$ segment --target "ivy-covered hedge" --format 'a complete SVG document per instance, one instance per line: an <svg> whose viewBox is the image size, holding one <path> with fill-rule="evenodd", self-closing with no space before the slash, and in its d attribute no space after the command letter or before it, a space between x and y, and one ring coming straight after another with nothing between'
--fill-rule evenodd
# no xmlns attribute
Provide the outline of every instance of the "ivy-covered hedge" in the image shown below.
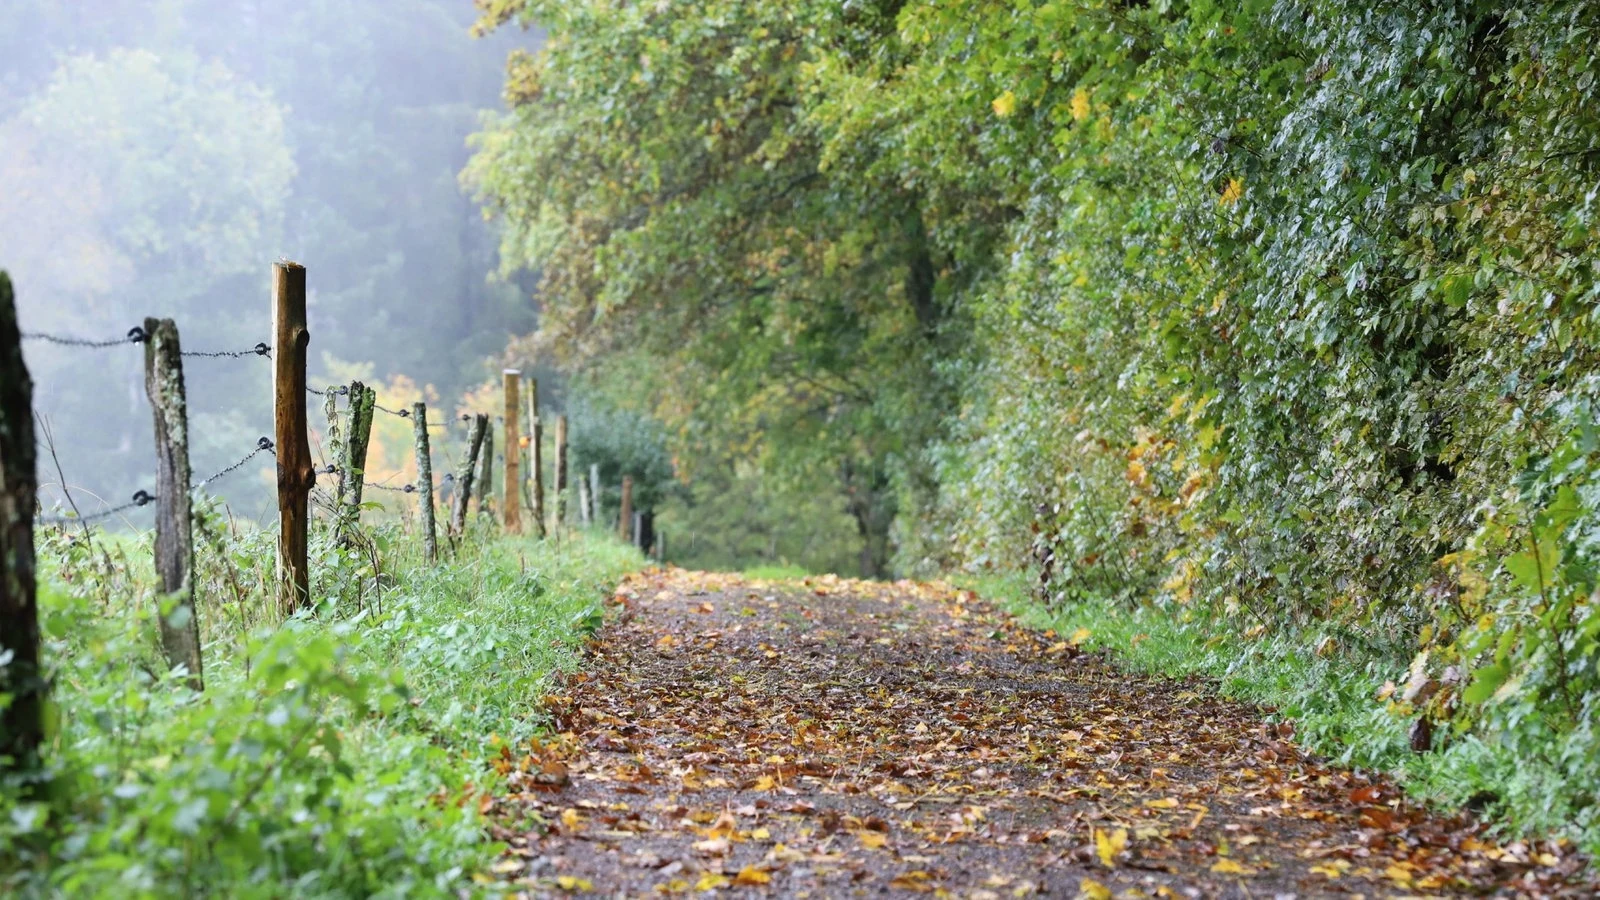
<svg viewBox="0 0 1600 900"><path fill-rule="evenodd" d="M980 291L956 299L976 312L979 332L958 429L938 451L944 491L932 533L954 535L958 561L998 560L1031 538L1054 599L1088 595L1203 609L1228 631L1335 626L1325 651L1414 660L1392 696L1399 714L1455 723L1417 741L1441 746L1471 730L1525 764L1523 811L1547 824L1596 827L1600 622L1595 602L1600 487L1595 484L1600 118L1594 82L1600 7L1586 3L1159 3L911 4L897 18L904 57L845 75L829 60L823 83L858 88L831 120L843 135L869 134L902 178L928 180L943 197L936 233L953 246L968 227L963 194L992 192L1008 207L1007 244Z"/></svg>

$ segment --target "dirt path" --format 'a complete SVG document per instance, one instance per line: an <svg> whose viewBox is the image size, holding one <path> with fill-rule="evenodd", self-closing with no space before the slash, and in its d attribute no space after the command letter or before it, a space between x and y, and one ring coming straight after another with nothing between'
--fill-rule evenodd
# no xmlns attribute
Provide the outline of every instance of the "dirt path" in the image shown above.
<svg viewBox="0 0 1600 900"><path fill-rule="evenodd" d="M1406 804L1391 784L1320 766L1293 747L1288 726L1266 726L1259 710L1214 698L1203 685L1131 676L1061 637L1027 631L974 596L931 585L859 583L826 578L781 585L673 570L637 576L618 589L623 615L601 634L586 671L548 702L564 735L557 742L505 754L511 793L494 801L500 839L511 845L497 871L534 897L576 892L633 897L715 890L797 897L856 897L915 892L964 897L1205 897L1539 895L1594 896L1593 888L1567 884L1581 863L1566 847L1494 843L1471 822L1423 814Z"/></svg>

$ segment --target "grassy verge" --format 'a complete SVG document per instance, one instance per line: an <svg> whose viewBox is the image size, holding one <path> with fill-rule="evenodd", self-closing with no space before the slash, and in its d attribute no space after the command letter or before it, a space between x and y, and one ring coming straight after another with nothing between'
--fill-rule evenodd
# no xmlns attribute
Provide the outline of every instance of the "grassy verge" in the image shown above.
<svg viewBox="0 0 1600 900"><path fill-rule="evenodd" d="M744 577L754 580L770 580L774 581L783 580L801 579L814 574L799 565L787 564L789 565L764 565L747 568L743 572Z"/></svg>
<svg viewBox="0 0 1600 900"><path fill-rule="evenodd" d="M113 544L105 554L59 536L43 539L41 612L53 677L54 737L48 753L51 781L43 798L25 800L15 787L0 786L0 894L11 896L137 897L210 895L240 897L454 896L472 887L496 850L484 837L476 801L496 778L486 761L504 741L522 740L540 730L538 701L551 674L575 665L583 641L601 621L601 600L623 574L643 563L633 550L608 540L579 538L559 543L481 535L451 561L426 567L415 556L415 541L380 526L357 551L319 545L318 609L281 624L267 623L263 558L271 536L254 533L225 537L208 547L200 575L206 663L204 694L189 692L159 664L148 577L134 560L146 554Z"/></svg>
<svg viewBox="0 0 1600 900"><path fill-rule="evenodd" d="M1593 856L1600 852L1600 823L1585 792L1559 777L1559 766L1466 733L1435 737L1445 747L1427 755L1411 752L1408 739L1409 717L1396 714L1392 705L1376 699L1387 680L1403 680L1408 661L1375 657L1350 650L1341 634L1331 630L1291 634L1235 628L1196 606L1176 615L1169 609L1090 600L1048 608L1033 599L1027 579L1019 576L955 580L1003 606L1029 626L1069 635L1081 628L1090 632L1084 646L1109 650L1133 671L1176 677L1198 676L1213 681L1224 695L1265 707L1272 716L1294 720L1300 744L1338 765L1386 772L1398 780L1414 798L1447 809L1471 807L1509 834L1552 834L1571 838ZM1563 752L1553 741L1547 752Z"/></svg>

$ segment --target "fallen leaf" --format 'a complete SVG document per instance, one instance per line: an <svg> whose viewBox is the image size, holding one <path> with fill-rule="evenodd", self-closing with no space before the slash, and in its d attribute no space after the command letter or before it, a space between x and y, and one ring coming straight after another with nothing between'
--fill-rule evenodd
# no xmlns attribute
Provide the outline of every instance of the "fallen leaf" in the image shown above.
<svg viewBox="0 0 1600 900"><path fill-rule="evenodd" d="M1084 878L1080 881L1078 897L1082 900L1112 900L1113 895L1111 890L1105 885L1091 878Z"/></svg>
<svg viewBox="0 0 1600 900"><path fill-rule="evenodd" d="M1221 874L1249 875L1254 874L1254 870L1243 865L1234 860L1226 858L1220 858L1210 867L1210 871Z"/></svg>
<svg viewBox="0 0 1600 900"><path fill-rule="evenodd" d="M1127 830L1119 828L1114 832L1108 832L1097 827L1094 831L1095 851L1102 865L1108 868L1115 868L1115 857L1126 849L1128 836Z"/></svg>
<svg viewBox="0 0 1600 900"><path fill-rule="evenodd" d="M746 866L737 873L733 880L734 885L745 886L753 886L769 884L772 879L769 873L754 866Z"/></svg>

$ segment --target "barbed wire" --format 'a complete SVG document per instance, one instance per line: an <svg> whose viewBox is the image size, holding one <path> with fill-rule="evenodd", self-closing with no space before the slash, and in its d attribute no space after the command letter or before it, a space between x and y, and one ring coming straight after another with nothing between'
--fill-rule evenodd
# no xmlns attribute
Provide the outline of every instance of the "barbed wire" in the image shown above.
<svg viewBox="0 0 1600 900"><path fill-rule="evenodd" d="M134 344L143 343L148 340L148 335L142 327L134 326L123 337L103 340L89 339L36 332L26 332L21 334L22 340L39 340L59 345L92 349L101 349L133 343Z"/></svg>
<svg viewBox="0 0 1600 900"><path fill-rule="evenodd" d="M219 358L242 358L252 356L259 356L264 357L268 356L271 350L270 346L264 342L258 342L253 348L237 351L181 351L181 356L192 357Z"/></svg>
<svg viewBox="0 0 1600 900"><path fill-rule="evenodd" d="M63 516L44 516L37 519L36 525L58 525L84 523L90 523L117 515L134 508L145 506L157 499L156 495L141 489L135 492L129 502L112 508L80 516L73 515Z"/></svg>
<svg viewBox="0 0 1600 900"><path fill-rule="evenodd" d="M261 453L265 452L275 456L273 442L268 438L263 436L258 439L256 447L239 460L195 484L193 489L199 489L237 470Z"/></svg>
<svg viewBox="0 0 1600 900"><path fill-rule="evenodd" d="M21 335L23 340L38 340L62 346L90 349L102 349L131 344L140 344L149 342L150 336L141 326L134 326L123 337L107 339L92 339L38 332L28 332ZM253 356L267 357L272 349L264 342L259 342L247 350L200 351L180 351L180 356L208 358L241 358Z"/></svg>

